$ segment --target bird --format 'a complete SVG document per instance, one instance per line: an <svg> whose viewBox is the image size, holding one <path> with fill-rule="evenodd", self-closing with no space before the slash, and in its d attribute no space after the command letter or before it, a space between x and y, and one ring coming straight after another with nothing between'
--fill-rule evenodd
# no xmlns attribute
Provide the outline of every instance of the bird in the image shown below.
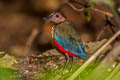
<svg viewBox="0 0 120 80"><path fill-rule="evenodd" d="M60 52L64 53L66 60L66 64L68 64L70 59L70 57L74 58L74 56L78 56L82 59L87 59L88 57L85 51L83 43L77 32L74 28L72 24L68 21L67 21L65 16L59 12L52 12L50 15L44 18L45 19L48 21L52 22L54 25L53 27L52 25L52 32L51 30L52 34L52 37L55 44L57 48Z"/></svg>

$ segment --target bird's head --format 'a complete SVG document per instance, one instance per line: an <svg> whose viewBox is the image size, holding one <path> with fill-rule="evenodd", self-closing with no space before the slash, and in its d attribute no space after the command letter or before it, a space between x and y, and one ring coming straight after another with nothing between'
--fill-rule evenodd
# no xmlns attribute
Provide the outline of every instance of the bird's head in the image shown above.
<svg viewBox="0 0 120 80"><path fill-rule="evenodd" d="M54 24L58 24L65 21L65 17L60 13L58 12L54 12L52 13L48 16L45 18L45 19L54 23Z"/></svg>

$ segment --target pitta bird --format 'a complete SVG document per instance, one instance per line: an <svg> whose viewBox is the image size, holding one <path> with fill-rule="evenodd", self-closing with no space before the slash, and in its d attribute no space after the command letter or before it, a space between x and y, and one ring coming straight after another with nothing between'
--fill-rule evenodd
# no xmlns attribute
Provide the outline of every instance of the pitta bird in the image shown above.
<svg viewBox="0 0 120 80"><path fill-rule="evenodd" d="M70 56L75 57L73 56L78 56L82 59L87 59L88 57L85 52L83 43L82 42L77 33L73 27L73 26L70 22L69 23L66 19L61 13L57 12L54 12L52 13L48 16L46 18L47 20L53 22L54 24L54 26L52 28L52 37L55 44L60 51L65 54L67 63L69 62L69 58Z"/></svg>

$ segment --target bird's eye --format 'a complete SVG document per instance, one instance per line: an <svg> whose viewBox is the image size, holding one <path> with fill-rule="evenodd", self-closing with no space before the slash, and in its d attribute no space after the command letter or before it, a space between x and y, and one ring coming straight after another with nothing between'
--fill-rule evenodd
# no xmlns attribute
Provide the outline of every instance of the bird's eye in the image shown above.
<svg viewBox="0 0 120 80"><path fill-rule="evenodd" d="M57 18L60 16L58 15L54 16Z"/></svg>

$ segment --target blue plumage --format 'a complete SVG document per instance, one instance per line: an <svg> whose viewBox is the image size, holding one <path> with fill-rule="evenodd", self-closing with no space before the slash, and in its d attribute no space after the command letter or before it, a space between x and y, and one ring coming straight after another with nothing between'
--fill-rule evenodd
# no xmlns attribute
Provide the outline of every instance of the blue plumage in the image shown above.
<svg viewBox="0 0 120 80"><path fill-rule="evenodd" d="M65 40L64 39L59 37L60 36L55 33L54 34L54 37L57 42L67 51L70 51L76 55L80 56L82 59L87 59L88 58L85 52L83 47L82 46L84 45L80 44L76 45L72 44L72 42Z"/></svg>

